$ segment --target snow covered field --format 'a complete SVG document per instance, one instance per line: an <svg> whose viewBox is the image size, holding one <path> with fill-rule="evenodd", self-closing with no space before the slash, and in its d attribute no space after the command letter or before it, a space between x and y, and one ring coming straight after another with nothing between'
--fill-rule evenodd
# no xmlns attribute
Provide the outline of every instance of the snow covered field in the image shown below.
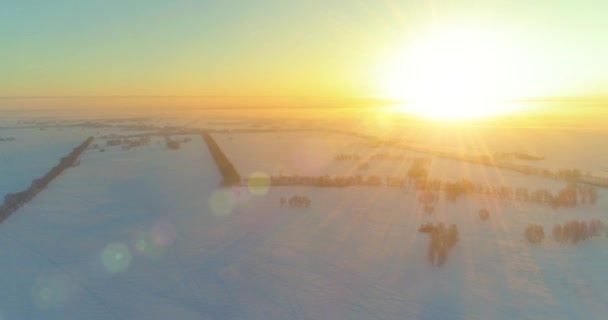
<svg viewBox="0 0 608 320"><path fill-rule="evenodd" d="M263 172L273 176L283 175L338 176L351 176L355 175L370 176L378 176L383 179L387 176L405 178L415 158L430 158L431 162L428 170L430 178L445 181L452 181L466 179L482 185L491 187L498 186L527 187L531 189L544 188L554 191L563 187L566 183L533 176L528 176L507 170L442 158L385 146L371 146L369 140L343 134L316 131L310 132L295 132L231 133L218 133L212 134L243 178L255 172ZM336 160L337 155L358 155L360 160ZM390 157L401 157L387 160L374 160L373 156L386 155ZM369 169L359 169L359 164L368 163Z"/></svg>
<svg viewBox="0 0 608 320"><path fill-rule="evenodd" d="M607 294L608 239L591 239L575 246L555 243L550 236L539 246L529 245L522 236L526 225L533 223L542 224L549 235L553 224L574 220L604 219L608 203L608 194L601 189L598 205L556 210L538 205L496 201L480 197L465 197L455 202L439 202L432 217L421 212L415 192L389 188L352 187L343 189L296 187L218 189L221 177L201 137L196 135L178 150L168 150L162 143L123 151L113 146L105 152L90 149L83 154L80 167L69 169L44 191L0 225L0 259L3 265L0 275L0 319L436 319L604 319L608 313ZM280 137L251 134L214 135L243 176L255 171L274 173L348 174L356 162L334 161L334 154L355 152L369 156L369 148L356 143L352 137L305 133L279 133ZM556 182L448 160L433 159L431 175L447 180L468 177L513 185L521 183L533 188L550 186ZM457 223L461 237L442 268L431 266L426 257L429 236L416 230L426 222ZM399 162L370 161L369 174L405 174L411 162L402 169ZM297 194L310 197L312 206L306 209L281 207L280 200ZM491 212L490 221L481 222L476 212L486 206ZM408 159L416 155L400 151ZM396 150L375 150L392 154Z"/></svg>
<svg viewBox="0 0 608 320"><path fill-rule="evenodd" d="M28 187L33 179L39 178L58 163L61 157L65 156L86 139L89 132L84 132L79 128L50 128L45 130L20 128L0 130L0 138L13 137L15 141L0 141L0 198L8 193L21 191Z"/></svg>
<svg viewBox="0 0 608 320"><path fill-rule="evenodd" d="M545 160L533 161L514 161L524 164L552 170L569 169L578 169L594 172L603 175L608 175L608 150L604 147L608 137L608 132L605 127L601 129L591 129L582 124L576 128L533 128L485 127L447 127L443 126L431 127L408 127L397 131L390 136L396 138L403 138L414 145L455 152L465 152L473 154L490 154L516 152L537 156L545 157Z"/></svg>

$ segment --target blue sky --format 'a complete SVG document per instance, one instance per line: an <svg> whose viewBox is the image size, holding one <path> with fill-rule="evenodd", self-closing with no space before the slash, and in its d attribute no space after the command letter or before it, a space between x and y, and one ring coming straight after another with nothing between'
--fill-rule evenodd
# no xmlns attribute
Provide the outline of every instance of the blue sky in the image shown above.
<svg viewBox="0 0 608 320"><path fill-rule="evenodd" d="M0 0L0 96L93 95L341 95L377 95L377 69L395 50L432 28L447 28L464 23L483 29L497 30L525 52L527 58L518 60L513 67L514 74L534 80L530 90L513 94L524 96L591 96L608 94L608 42L607 1L369 1L324 1L234 0L220 1L150 1ZM551 81L553 88L547 89L543 82Z"/></svg>

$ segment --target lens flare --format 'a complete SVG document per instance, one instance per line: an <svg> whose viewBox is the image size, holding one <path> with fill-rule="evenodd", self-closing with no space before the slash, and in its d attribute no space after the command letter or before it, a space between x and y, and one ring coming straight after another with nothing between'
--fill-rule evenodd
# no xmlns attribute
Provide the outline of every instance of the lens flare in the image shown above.
<svg viewBox="0 0 608 320"><path fill-rule="evenodd" d="M36 306L42 309L55 308L62 306L68 298L69 292L73 290L68 277L56 275L54 276L42 278L37 281L31 291L32 297Z"/></svg>
<svg viewBox="0 0 608 320"><path fill-rule="evenodd" d="M258 171L259 172L254 172L249 176L248 183L249 190L252 195L262 196L267 194L271 186L271 181L270 177L267 173Z"/></svg>
<svg viewBox="0 0 608 320"><path fill-rule="evenodd" d="M214 191L208 201L209 207L214 215L219 216L225 216L230 215L233 211L236 204L236 200L233 194L230 190L224 189Z"/></svg>
<svg viewBox="0 0 608 320"><path fill-rule="evenodd" d="M118 273L126 271L129 267L131 263L132 257L130 252L128 248L125 244L121 243L110 243L105 247L100 256L101 261L104 267L108 272L113 273Z"/></svg>

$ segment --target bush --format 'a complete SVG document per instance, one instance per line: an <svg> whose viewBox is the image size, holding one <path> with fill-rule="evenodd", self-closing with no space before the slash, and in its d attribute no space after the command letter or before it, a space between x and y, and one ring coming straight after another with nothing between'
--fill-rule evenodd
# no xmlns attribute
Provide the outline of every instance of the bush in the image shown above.
<svg viewBox="0 0 608 320"><path fill-rule="evenodd" d="M543 227L539 225L530 225L525 229L524 236L527 241L533 244L539 244L543 241L545 236Z"/></svg>
<svg viewBox="0 0 608 320"><path fill-rule="evenodd" d="M489 211L485 208L483 208L479 210L479 218L483 221L487 221L489 218Z"/></svg>
<svg viewBox="0 0 608 320"><path fill-rule="evenodd" d="M168 149L170 149L175 150L180 148L180 142L176 140L168 140L166 144Z"/></svg>
<svg viewBox="0 0 608 320"><path fill-rule="evenodd" d="M562 243L567 243L576 244L581 241L594 237L600 236L605 233L605 228L603 224L600 220L594 219L589 222L581 221L570 221L563 224L555 225L553 229L553 237L555 241Z"/></svg>
<svg viewBox="0 0 608 320"><path fill-rule="evenodd" d="M589 229L591 236L600 236L605 233L605 227L601 220L595 219L593 220L591 220L589 224Z"/></svg>

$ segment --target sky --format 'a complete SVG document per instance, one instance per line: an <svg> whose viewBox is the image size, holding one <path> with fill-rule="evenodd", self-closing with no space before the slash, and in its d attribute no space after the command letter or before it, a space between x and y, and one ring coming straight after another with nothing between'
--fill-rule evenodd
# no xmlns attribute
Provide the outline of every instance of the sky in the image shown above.
<svg viewBox="0 0 608 320"><path fill-rule="evenodd" d="M589 97L608 96L608 21L608 1L487 0L483 1L314 0L300 1L270 0L225 0L221 1L191 0L107 0L103 1L73 0L0 0L0 97L99 96L173 96L266 97L300 96L333 98L338 97L386 97L386 70L410 73L408 68L401 70L399 59L408 60L419 45L435 34L449 34L449 30L471 30L485 34L476 42L497 44L492 51L484 52L492 65L499 66L493 79L500 78L501 97L512 99L555 97Z"/></svg>

